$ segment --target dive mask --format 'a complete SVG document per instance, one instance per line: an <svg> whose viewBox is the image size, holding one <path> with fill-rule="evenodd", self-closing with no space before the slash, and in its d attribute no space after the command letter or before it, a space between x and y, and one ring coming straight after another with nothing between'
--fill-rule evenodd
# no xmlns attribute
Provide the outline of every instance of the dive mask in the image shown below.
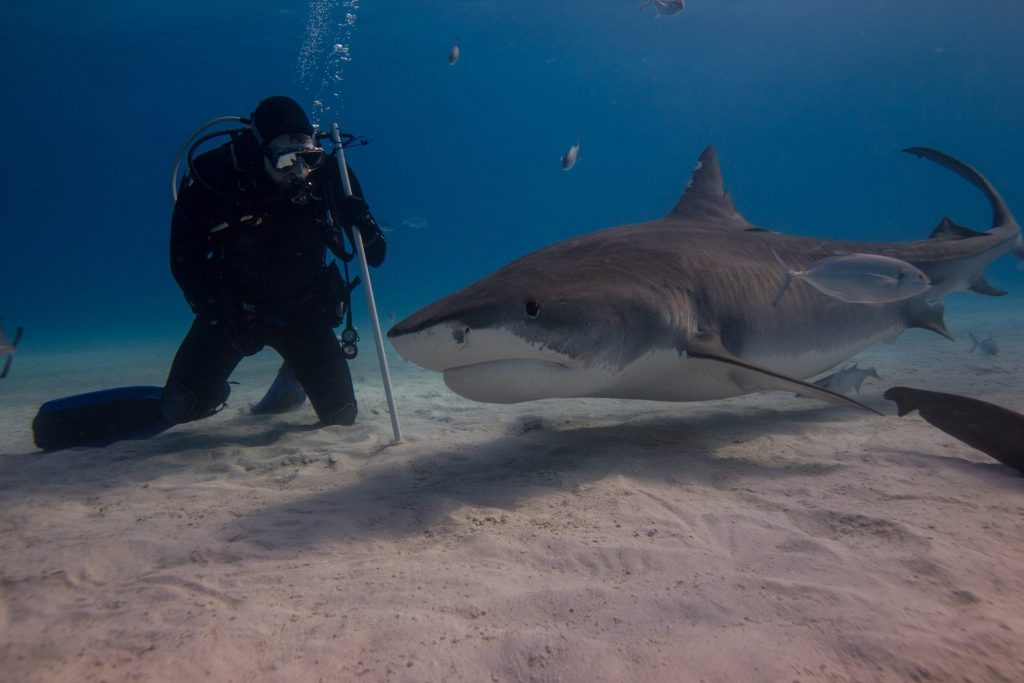
<svg viewBox="0 0 1024 683"><path fill-rule="evenodd" d="M284 149L273 151L268 151L267 156L271 164L276 170L284 172L290 171L301 160L308 169L315 170L324 162L325 154L324 150L320 148L310 148L302 147L298 148Z"/></svg>

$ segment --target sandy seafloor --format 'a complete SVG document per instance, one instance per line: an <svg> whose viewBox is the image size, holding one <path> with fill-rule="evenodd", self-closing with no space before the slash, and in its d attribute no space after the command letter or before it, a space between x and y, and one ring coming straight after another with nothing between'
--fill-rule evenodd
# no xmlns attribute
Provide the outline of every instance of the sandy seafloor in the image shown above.
<svg viewBox="0 0 1024 683"><path fill-rule="evenodd" d="M0 679L7 681L194 680L243 681L1024 681L1024 477L912 416L897 419L883 389L899 384L970 395L1024 411L1024 308L1020 294L996 300L963 294L950 298L947 321L957 344L917 329L857 357L883 377L865 382L862 398L889 416L879 417L777 393L690 404L600 400L547 401L507 406L475 404L450 393L440 378L394 357L391 365L405 441L394 447L371 342L353 364L362 411L356 427L310 430L310 407L283 416L254 418L244 411L270 383L279 360L271 350L242 363L228 409L207 421L181 426L150 440L44 454L32 447L29 422L40 401L121 384L162 384L177 340L68 352L32 352L29 335L0 391ZM969 353L968 332L996 338L1002 351L993 359Z"/></svg>

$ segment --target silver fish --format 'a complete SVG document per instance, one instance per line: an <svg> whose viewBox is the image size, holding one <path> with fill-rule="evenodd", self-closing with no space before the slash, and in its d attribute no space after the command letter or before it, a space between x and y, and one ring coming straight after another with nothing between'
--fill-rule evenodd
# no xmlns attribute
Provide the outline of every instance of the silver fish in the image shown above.
<svg viewBox="0 0 1024 683"><path fill-rule="evenodd" d="M425 218L418 216L414 216L402 219L402 225L409 228L420 229L427 226L428 222Z"/></svg>
<svg viewBox="0 0 1024 683"><path fill-rule="evenodd" d="M459 38L457 38L455 44L450 50L448 54L448 61L449 65L454 66L460 58Z"/></svg>
<svg viewBox="0 0 1024 683"><path fill-rule="evenodd" d="M869 304L889 303L908 299L919 295L930 289L930 282L926 274L913 265L902 260L877 254L852 253L831 256L815 262L805 270L789 270L779 258L779 262L787 272L772 305L776 306L793 280L803 280L828 296L848 303Z"/></svg>
<svg viewBox="0 0 1024 683"><path fill-rule="evenodd" d="M23 327L18 327L15 333L13 340L8 340L1 327L0 330L0 356L7 355L7 358L0 373L0 379L5 378L10 368L15 350L20 341L23 331Z"/></svg>
<svg viewBox="0 0 1024 683"><path fill-rule="evenodd" d="M828 389L835 392L844 394L853 392L860 393L861 386L865 379L869 377L880 379L875 368L859 368L857 362L850 366L845 366L840 370L813 382L814 385Z"/></svg>
<svg viewBox="0 0 1024 683"><path fill-rule="evenodd" d="M998 355L999 351L998 345L991 335L986 339L982 340L977 339L973 333L968 333L974 343L970 351L972 354L976 349L980 349L981 353L984 355L992 357Z"/></svg>
<svg viewBox="0 0 1024 683"><path fill-rule="evenodd" d="M685 9L685 0L647 0L649 1L640 7L640 11L653 4L658 15L667 16L677 13Z"/></svg>
<svg viewBox="0 0 1024 683"><path fill-rule="evenodd" d="M573 168L576 162L580 147L580 141L578 137L577 143L571 146L565 154L561 156L561 163L563 170L567 171Z"/></svg>

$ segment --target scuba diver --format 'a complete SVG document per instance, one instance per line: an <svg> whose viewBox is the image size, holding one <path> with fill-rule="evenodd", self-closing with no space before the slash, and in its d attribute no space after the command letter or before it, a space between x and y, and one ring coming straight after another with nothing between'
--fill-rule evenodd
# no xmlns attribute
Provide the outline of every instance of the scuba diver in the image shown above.
<svg viewBox="0 0 1024 683"><path fill-rule="evenodd" d="M189 167L181 182L171 221L170 257L172 274L196 316L175 357L159 402L165 421L176 424L209 417L219 411L230 393L228 378L242 358L272 346L284 359L281 373L290 372L310 400L321 424L352 425L356 418L357 404L347 361L355 353L349 296L358 279L342 278L335 261L326 266L327 249L345 264L353 258L344 241L353 244L353 228L360 232L369 266L380 266L386 255L386 242L364 199L357 178L349 171L353 194L345 196L338 167L318 144L318 136L301 106L288 96L272 96L258 103L248 127L232 131L226 143L189 161ZM348 316L344 351L333 331Z"/></svg>

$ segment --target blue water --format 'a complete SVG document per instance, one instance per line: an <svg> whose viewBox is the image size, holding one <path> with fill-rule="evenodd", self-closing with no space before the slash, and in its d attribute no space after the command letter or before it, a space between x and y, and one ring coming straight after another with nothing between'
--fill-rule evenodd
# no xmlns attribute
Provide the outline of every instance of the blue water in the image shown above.
<svg viewBox="0 0 1024 683"><path fill-rule="evenodd" d="M290 94L312 110L318 96L341 125L374 141L348 154L378 219L394 226L387 263L373 274L381 316L402 316L539 246L598 228L657 218L673 207L703 146L715 143L736 204L750 221L780 231L850 239L895 240L923 238L944 214L980 230L989 226L988 206L978 191L942 168L899 152L912 144L941 148L981 169L1024 216L1024 61L1019 48L1024 4L1013 0L691 0L684 14L658 18L638 0L499 0L489 1L367 0L312 3L329 10L317 29L324 40L310 44L310 5L296 2L75 2L60 0L7 6L0 34L5 152L1 187L0 308L5 328L26 327L25 347L70 346L115 340L182 336L192 318L167 267L171 168L179 148L197 126L216 115L247 114L265 95ZM1008 255L989 271L995 285L1024 292L1024 273ZM564 173L558 159L579 136L583 139L578 165ZM331 59L330 45L344 39L352 61ZM303 48L313 50L313 75L299 73ZM458 36L462 60L449 67L446 54ZM429 222L419 230L401 224L415 215ZM347 10L356 18L347 35L340 26Z"/></svg>

